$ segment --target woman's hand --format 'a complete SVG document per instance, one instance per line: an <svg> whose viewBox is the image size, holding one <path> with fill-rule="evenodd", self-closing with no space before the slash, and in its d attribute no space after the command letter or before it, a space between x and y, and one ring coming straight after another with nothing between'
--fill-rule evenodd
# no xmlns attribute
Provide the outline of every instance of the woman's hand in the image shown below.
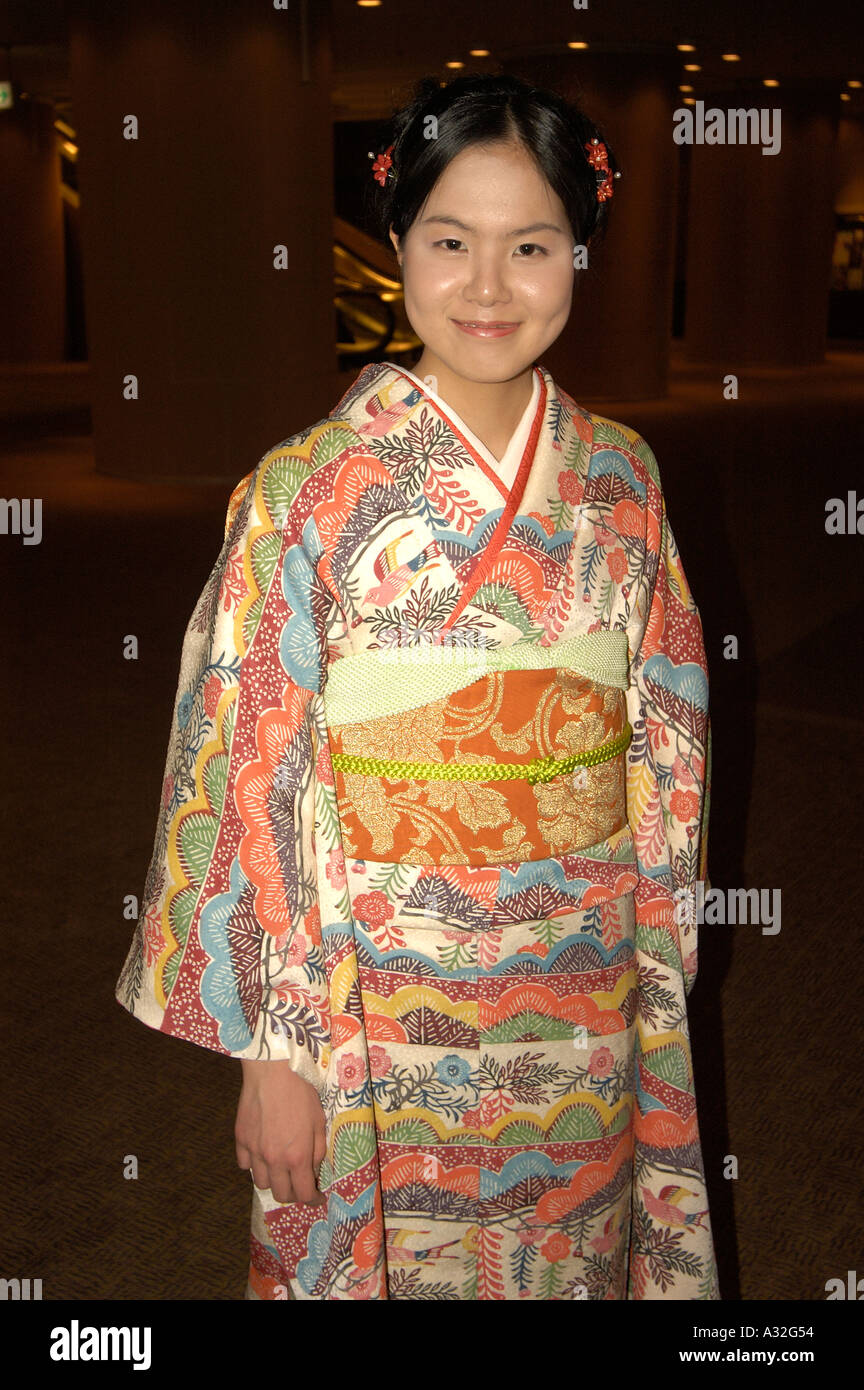
<svg viewBox="0 0 864 1390"><path fill-rule="evenodd" d="M326 1129L324 1112L316 1088L293 1071L284 1059L253 1061L242 1059L243 1079L235 1125L236 1156L239 1167L251 1171L256 1187L271 1189L275 1200L286 1203L301 1201L311 1205L321 1205L327 1202L317 1187L317 1172L326 1153Z"/></svg>

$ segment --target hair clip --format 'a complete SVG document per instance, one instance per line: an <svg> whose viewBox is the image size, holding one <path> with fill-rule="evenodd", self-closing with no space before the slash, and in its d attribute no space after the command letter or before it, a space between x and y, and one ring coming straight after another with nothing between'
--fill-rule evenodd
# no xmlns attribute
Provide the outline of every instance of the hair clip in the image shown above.
<svg viewBox="0 0 864 1390"><path fill-rule="evenodd" d="M394 147L392 143L385 152L376 155L370 151L367 156L374 160L371 171L373 176L383 187L388 177L395 178L395 172L392 168L391 152Z"/></svg>
<svg viewBox="0 0 864 1390"><path fill-rule="evenodd" d="M597 201L602 202L611 198L614 192L613 179L620 178L620 171L612 172L608 162L608 152L605 144L595 137L584 146L589 164L598 175L603 173L602 179L598 177L597 190ZM368 151L368 157L373 160L371 173L383 188L388 178L396 178L391 154L394 147L392 143L385 151L376 155L373 151Z"/></svg>
<svg viewBox="0 0 864 1390"><path fill-rule="evenodd" d="M608 152L605 144L595 137L590 141L585 143L584 147L587 153L588 162L598 175L603 172L604 178L598 178L596 194L598 202L604 202L612 197L614 191L613 178L620 178L620 171L612 172L608 162Z"/></svg>

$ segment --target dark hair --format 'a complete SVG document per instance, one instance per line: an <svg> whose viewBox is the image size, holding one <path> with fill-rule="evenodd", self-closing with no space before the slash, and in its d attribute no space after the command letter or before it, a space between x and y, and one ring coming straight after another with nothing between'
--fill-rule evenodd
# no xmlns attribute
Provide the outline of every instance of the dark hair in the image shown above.
<svg viewBox="0 0 864 1390"><path fill-rule="evenodd" d="M382 187L370 174L368 196L380 235L389 244L389 225L400 238L407 232L448 163L467 146L503 141L520 143L527 151L564 205L576 243L586 245L605 230L608 204L597 200L598 174L588 162L584 144L595 137L605 142L611 171L619 167L599 128L577 107L559 95L511 75L463 74L442 85L430 75L417 82L412 98L391 118L391 138L383 143L382 150L392 143L393 172ZM437 138L426 137L429 116L437 119Z"/></svg>

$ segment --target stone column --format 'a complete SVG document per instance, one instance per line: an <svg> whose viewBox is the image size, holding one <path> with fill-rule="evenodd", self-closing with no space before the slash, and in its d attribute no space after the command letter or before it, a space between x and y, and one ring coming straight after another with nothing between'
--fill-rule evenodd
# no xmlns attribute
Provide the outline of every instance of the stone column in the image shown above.
<svg viewBox="0 0 864 1390"><path fill-rule="evenodd" d="M299 0L283 8L236 5L220 0L148 0L110 10L95 0L71 0L69 21L73 112L78 133L83 260L97 468L108 473L147 478L239 480L271 446L324 416L338 400L334 339L329 0Z"/></svg>

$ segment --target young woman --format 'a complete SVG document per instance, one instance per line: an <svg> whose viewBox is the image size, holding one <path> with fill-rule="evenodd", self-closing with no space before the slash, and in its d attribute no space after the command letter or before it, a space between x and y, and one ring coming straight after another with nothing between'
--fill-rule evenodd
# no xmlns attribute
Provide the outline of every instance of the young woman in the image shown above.
<svg viewBox="0 0 864 1390"><path fill-rule="evenodd" d="M367 366L330 415L271 449L230 497L224 545L186 633L160 819L137 932L118 987L118 1000L145 1023L242 1061L243 1079L235 1133L238 1163L254 1177L249 1299L715 1299L719 1296L696 1113L686 1000L697 970L692 890L705 873L710 748L702 629L668 522L655 457L639 433L581 408L538 362L571 313L576 254L603 226L617 171L599 132L570 104L513 78L467 76L443 86L427 78L397 119L395 143L373 165L382 222L399 256L408 318L425 346L412 372L386 361Z"/></svg>

